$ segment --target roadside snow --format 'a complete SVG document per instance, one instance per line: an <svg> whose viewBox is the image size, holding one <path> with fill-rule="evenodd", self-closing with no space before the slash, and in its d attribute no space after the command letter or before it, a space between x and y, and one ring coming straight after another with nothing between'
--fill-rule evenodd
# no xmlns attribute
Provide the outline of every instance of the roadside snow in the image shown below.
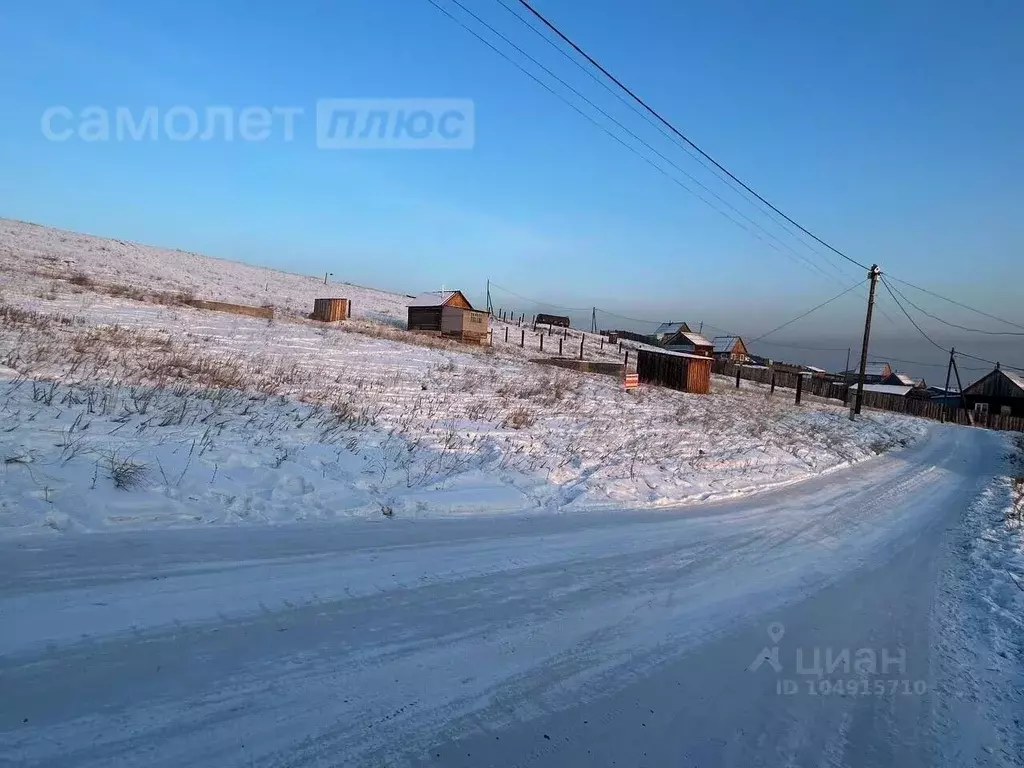
<svg viewBox="0 0 1024 768"><path fill-rule="evenodd" d="M298 318L320 291L305 278L286 276L269 282L269 303L292 310L283 319L265 320L108 295L98 281L132 279L154 292L212 284L221 292L204 297L256 302L252 292L267 270L0 220L0 259L6 259L0 301L0 363L11 369L0 382L1 529L7 532L334 519L370 515L415 516L669 506L743 495L805 479L905 445L924 434L925 422L895 414L872 413L852 424L841 407L811 402L795 408L788 393L733 388L729 381L716 379L712 396L697 396L646 386L627 394L616 378L571 372L531 363L541 336L528 331L524 349L515 330L496 323L494 347L476 348L413 335L399 329L405 298L377 292L356 301L371 318L327 326ZM617 348L587 335L584 352L589 360L621 360ZM125 461L138 466L136 482L121 488L111 475ZM545 355L558 354L557 335L545 337ZM308 296L289 289L290 279L307 281ZM579 336L565 340L577 355Z"/></svg>

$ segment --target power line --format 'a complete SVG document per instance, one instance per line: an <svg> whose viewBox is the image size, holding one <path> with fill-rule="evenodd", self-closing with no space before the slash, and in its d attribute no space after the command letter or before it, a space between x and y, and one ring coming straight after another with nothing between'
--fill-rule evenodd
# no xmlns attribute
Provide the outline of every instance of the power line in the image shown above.
<svg viewBox="0 0 1024 768"><path fill-rule="evenodd" d="M819 309L844 296L862 285L867 280L862 280L846 289L839 294L821 303L792 319L764 334L751 340L751 343L756 342L773 333L809 315Z"/></svg>
<svg viewBox="0 0 1024 768"><path fill-rule="evenodd" d="M822 239L787 215L741 180L696 144L626 86L579 46L558 29L555 25L540 13L526 0L518 0L524 7L553 32L575 50L676 135L688 144L721 171L769 208L810 237L840 257L864 270L868 270L867 266L857 261Z"/></svg>
<svg viewBox="0 0 1024 768"><path fill-rule="evenodd" d="M952 354L951 350L944 347L932 339L918 324L912 317L897 297L887 280L883 277L882 282L898 306L914 327L927 341L937 348L948 354ZM961 352L957 352L956 354L978 361L988 363L994 366L998 366L1002 365L999 361L995 361L967 353ZM1013 370L1024 371L1024 367L1020 366L1004 365L1002 366Z"/></svg>
<svg viewBox="0 0 1024 768"><path fill-rule="evenodd" d="M766 235L778 242L805 265L817 271L830 281L834 279L817 264L782 241L775 235L745 214L663 154L511 40L505 35L465 6L460 0L449 0L454 4L565 88L681 174ZM682 188L735 225L775 250L793 260L790 256L719 208L611 131L564 97L512 58L445 9L434 0L428 0L433 6L530 77L536 82L618 142Z"/></svg>
<svg viewBox="0 0 1024 768"><path fill-rule="evenodd" d="M1024 333L1007 331L1003 332L991 331L971 328L950 322L928 312L920 307L912 301L901 291L894 287L892 289L905 301L911 306L923 314L946 325L967 331L989 335L1004 336L1024 336Z"/></svg>
<svg viewBox="0 0 1024 768"><path fill-rule="evenodd" d="M699 164L732 189L740 194L741 199L797 240L802 245L818 255L828 256L827 252L818 251L806 243L786 223L773 218L743 195L743 191L736 182L725 176L688 145L666 129L662 123L654 120L649 113L639 108L634 101L624 97L620 91L614 88L547 36L513 9L506 0L494 0L499 4L513 17L597 84L668 139L684 151ZM831 262L825 262L832 266Z"/></svg>
<svg viewBox="0 0 1024 768"><path fill-rule="evenodd" d="M577 312L591 311L592 307L578 308L567 307L529 298L501 286L491 281L490 286L529 303L554 309L559 309L564 311Z"/></svg>
<svg viewBox="0 0 1024 768"><path fill-rule="evenodd" d="M1024 325L1019 324L982 311L958 301L951 299L929 290L890 275L888 278L897 282L962 308L967 309L980 315L1006 324L1017 328L1024 329ZM945 323L966 330L976 330L954 325L951 323ZM939 318L929 315L935 319L945 322ZM919 308L917 308L925 314L929 314ZM976 331L978 332L987 333L983 331Z"/></svg>

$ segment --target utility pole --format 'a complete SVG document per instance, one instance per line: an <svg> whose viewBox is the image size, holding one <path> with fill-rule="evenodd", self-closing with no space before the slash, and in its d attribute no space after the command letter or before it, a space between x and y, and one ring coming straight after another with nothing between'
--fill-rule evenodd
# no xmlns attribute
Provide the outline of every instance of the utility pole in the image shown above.
<svg viewBox="0 0 1024 768"><path fill-rule="evenodd" d="M596 307L592 307L592 316L591 333L597 333L598 328L597 327L596 311Z"/></svg>
<svg viewBox="0 0 1024 768"><path fill-rule="evenodd" d="M851 410L850 419L854 421L854 416L861 412L866 371L870 333L877 281L881 273L877 264L873 264L869 270L868 274L870 281L870 285L860 363L857 392L855 402Z"/></svg>
<svg viewBox="0 0 1024 768"><path fill-rule="evenodd" d="M329 276L333 276L333 273L325 272L324 282L324 286L328 284L328 278Z"/></svg>
<svg viewBox="0 0 1024 768"><path fill-rule="evenodd" d="M846 365L844 369L844 381L848 386L849 380L850 362L851 352L851 348L848 348L847 352Z"/></svg>
<svg viewBox="0 0 1024 768"><path fill-rule="evenodd" d="M948 393L954 360L955 350L954 346L950 351L950 357L947 369L947 373L943 395L944 399L943 406L943 422L948 420L949 405L948 402Z"/></svg>
<svg viewBox="0 0 1024 768"><path fill-rule="evenodd" d="M486 310L489 316L493 317L493 308L491 299L490 286L489 279L487 279L486 296Z"/></svg>

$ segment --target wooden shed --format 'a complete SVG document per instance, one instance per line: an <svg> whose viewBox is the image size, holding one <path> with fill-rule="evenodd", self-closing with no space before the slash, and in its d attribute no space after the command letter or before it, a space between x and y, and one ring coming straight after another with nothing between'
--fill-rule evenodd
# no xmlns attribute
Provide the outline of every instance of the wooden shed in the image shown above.
<svg viewBox="0 0 1024 768"><path fill-rule="evenodd" d="M409 331L426 332L457 338L465 342L482 343L487 339L489 327L487 312L473 310L470 303L460 291L444 291L423 294L414 299L408 306L408 327Z"/></svg>
<svg viewBox="0 0 1024 768"><path fill-rule="evenodd" d="M653 384L687 392L702 394L709 394L712 368L712 358L708 356L662 350L638 349L637 354L637 372L641 383Z"/></svg>
<svg viewBox="0 0 1024 768"><path fill-rule="evenodd" d="M968 407L977 414L983 415L990 414L1006 416L1024 416L1024 376L997 368L962 391Z"/></svg>
<svg viewBox="0 0 1024 768"><path fill-rule="evenodd" d="M314 300L314 307L311 319L326 322L335 322L351 318L351 304L349 299L345 298L318 298Z"/></svg>

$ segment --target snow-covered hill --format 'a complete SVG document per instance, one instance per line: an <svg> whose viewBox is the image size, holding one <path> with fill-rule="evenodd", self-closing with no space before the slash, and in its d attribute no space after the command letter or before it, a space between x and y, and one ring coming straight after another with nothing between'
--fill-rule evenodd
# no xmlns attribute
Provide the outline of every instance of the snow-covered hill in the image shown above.
<svg viewBox="0 0 1024 768"><path fill-rule="evenodd" d="M572 373L529 362L539 354L541 335L509 329L497 323L493 346L473 348L402 331L407 297L364 289L347 290L363 319L328 326L302 318L324 287L315 280L226 261L65 233L12 221L0 224L0 366L0 418L8 427L0 433L4 493L0 502L0 530L11 533L149 526L273 522L389 514L401 516L560 511L673 505L748 494L834 470L916 439L925 429L920 420L878 412L852 423L840 406L811 402L795 407L789 392L734 388L730 381L716 381L710 397L645 386L629 394L614 377ZM201 297L273 305L284 310L271 322L140 298L201 287ZM587 335L584 352L590 359L621 360L617 348ZM142 287L141 297L109 291L110 284ZM137 478L120 483L118 467L137 466ZM544 355L557 354L558 336L548 336ZM575 356L579 335L567 339Z"/></svg>
<svg viewBox="0 0 1024 768"><path fill-rule="evenodd" d="M352 299L353 317L405 320L408 296L343 283L325 287L320 279L198 254L59 230L8 219L0 219L0 268L6 282L17 274L39 278L65 278L82 273L92 280L159 290L191 292L198 298L259 306L269 304L291 313L305 315L312 310L313 300L328 293Z"/></svg>

